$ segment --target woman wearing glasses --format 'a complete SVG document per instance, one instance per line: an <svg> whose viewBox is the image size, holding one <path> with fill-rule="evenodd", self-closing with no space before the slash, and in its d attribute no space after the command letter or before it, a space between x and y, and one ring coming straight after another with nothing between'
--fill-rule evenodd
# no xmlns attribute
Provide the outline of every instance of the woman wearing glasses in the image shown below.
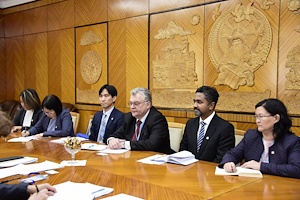
<svg viewBox="0 0 300 200"><path fill-rule="evenodd" d="M42 103L42 107L44 113L39 121L31 128L27 131L23 131L22 134L24 136L32 135L36 135L37 138L41 137L54 136L60 137L69 136L74 136L74 133L72 119L69 111L65 109L63 109L62 104L60 100L57 96L53 95L49 95L44 98L44 99Z"/></svg>
<svg viewBox="0 0 300 200"><path fill-rule="evenodd" d="M42 116L42 112L40 99L37 93L34 89L26 89L20 93L20 100L22 107L22 108L16 117L12 121L14 125L13 130L14 131L22 130L27 130L36 124L41 117Z"/></svg>
<svg viewBox="0 0 300 200"><path fill-rule="evenodd" d="M292 124L292 122L287 112L285 105L279 100L270 98L271 99L266 99L258 103L255 107L255 120L256 118L257 129L248 130L245 134L241 142L234 148L225 154L219 166L224 168L228 172L236 172L236 164L244 161L241 167L259 170L263 173L280 176L296 178L300 178L300 138L290 131Z"/></svg>

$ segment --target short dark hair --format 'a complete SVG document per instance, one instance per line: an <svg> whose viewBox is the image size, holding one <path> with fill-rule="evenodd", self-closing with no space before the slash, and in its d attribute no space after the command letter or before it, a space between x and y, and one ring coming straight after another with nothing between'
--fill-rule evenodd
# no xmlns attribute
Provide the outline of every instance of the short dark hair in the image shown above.
<svg viewBox="0 0 300 200"><path fill-rule="evenodd" d="M57 116L58 115L62 112L62 104L60 99L56 96L52 94L51 94L47 96L46 96L43 101L42 103L42 107L45 108L49 109L50 110L54 110Z"/></svg>
<svg viewBox="0 0 300 200"><path fill-rule="evenodd" d="M280 100L273 98L268 98L256 104L255 109L259 107L262 107L269 113L273 116L275 116L277 113L280 117L280 120L276 123L274 124L273 133L274 138L281 138L286 133L293 133L290 131L291 125L292 127L292 122L288 114L286 106Z"/></svg>
<svg viewBox="0 0 300 200"><path fill-rule="evenodd" d="M100 96L103 90L106 89L108 92L112 97L117 96L117 90L114 86L106 84L102 86L99 91L99 96Z"/></svg>
<svg viewBox="0 0 300 200"><path fill-rule="evenodd" d="M205 97L206 100L210 103L215 102L215 106L216 106L218 101L219 95L216 89L216 88L208 86L201 86L201 87L197 89L195 93L203 93Z"/></svg>
<svg viewBox="0 0 300 200"><path fill-rule="evenodd" d="M23 90L20 94L20 98L21 97L26 107L30 108L31 109L36 110L40 109L41 105L41 102L39 97L37 93L34 89L27 89Z"/></svg>

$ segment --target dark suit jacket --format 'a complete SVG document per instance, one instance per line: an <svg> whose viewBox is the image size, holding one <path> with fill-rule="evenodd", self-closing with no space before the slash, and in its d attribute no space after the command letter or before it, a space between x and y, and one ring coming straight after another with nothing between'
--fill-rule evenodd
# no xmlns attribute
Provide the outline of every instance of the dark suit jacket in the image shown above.
<svg viewBox="0 0 300 200"><path fill-rule="evenodd" d="M27 188L28 184L22 183L18 184L0 184L0 199L7 200L25 200L29 198L29 194L27 192Z"/></svg>
<svg viewBox="0 0 300 200"><path fill-rule="evenodd" d="M139 141L131 141L132 138L135 131L136 118L133 117L131 113L124 114L124 122L122 126L114 133L110 136L116 138L125 139L130 142L131 150L135 150L154 151L169 154L174 152L170 147L170 142L168 126L166 119L157 109L152 106L148 115L144 123L141 131Z"/></svg>
<svg viewBox="0 0 300 200"><path fill-rule="evenodd" d="M22 130L26 129L22 125L23 123L26 112L26 111L23 107L18 114L13 120L12 123L13 121L14 126L22 126L22 127ZM29 128L35 125L39 120L42 116L43 113L41 108L37 110L34 110L33 116L32 117L31 126L27 128Z"/></svg>
<svg viewBox="0 0 300 200"><path fill-rule="evenodd" d="M219 163L226 152L235 146L234 128L232 124L219 117L215 114L210 123L208 127L201 145L199 152L197 154L197 133L199 126L199 122L200 118L199 117L188 120L180 146L180 151L185 150L189 151L194 154L197 159L202 160Z"/></svg>
<svg viewBox="0 0 300 200"><path fill-rule="evenodd" d="M119 128L122 126L123 122L124 114L120 111L118 109L114 108L109 117L105 130L103 141L105 143L107 142L107 138ZM91 133L88 140L97 141L99 131L102 119L103 111L100 111L95 114L92 121L92 125L90 131Z"/></svg>
<svg viewBox="0 0 300 200"><path fill-rule="evenodd" d="M260 170L262 173L295 178L300 178L300 138L295 135L290 133L286 133L283 138L276 140L273 145L269 149L269 163L261 163ZM225 163L229 162L233 162L236 164L244 160L245 162L253 160L259 162L262 154L264 150L262 139L262 134L256 130L252 129L247 131L244 136L241 142L233 149L225 154L222 161L219 166L222 167Z"/></svg>
<svg viewBox="0 0 300 200"><path fill-rule="evenodd" d="M68 136L74 136L74 132L72 120L69 110L63 109L61 113L56 117L56 126L54 131L47 131L47 128L50 121L50 118L45 115L44 112L41 118L37 123L37 124L28 130L30 133L30 135L34 135L40 133L44 133L44 137L51 136L63 137Z"/></svg>

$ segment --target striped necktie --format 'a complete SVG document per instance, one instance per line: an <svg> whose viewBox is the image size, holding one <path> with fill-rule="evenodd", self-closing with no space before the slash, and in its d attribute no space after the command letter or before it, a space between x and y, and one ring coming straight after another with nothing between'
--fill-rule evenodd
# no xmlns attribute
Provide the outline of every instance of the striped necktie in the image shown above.
<svg viewBox="0 0 300 200"><path fill-rule="evenodd" d="M132 141L137 141L139 139L140 131L140 126L142 122L139 120L138 120L136 124L138 124L136 126L136 130L132 138Z"/></svg>
<svg viewBox="0 0 300 200"><path fill-rule="evenodd" d="M205 135L205 127L206 123L203 121L202 120L201 125L198 137L197 144L197 152L199 152L201 144Z"/></svg>
<svg viewBox="0 0 300 200"><path fill-rule="evenodd" d="M107 115L104 115L102 119L102 121L99 131L98 135L97 142L102 143L103 143L103 140L105 132L106 125L107 121L106 119Z"/></svg>

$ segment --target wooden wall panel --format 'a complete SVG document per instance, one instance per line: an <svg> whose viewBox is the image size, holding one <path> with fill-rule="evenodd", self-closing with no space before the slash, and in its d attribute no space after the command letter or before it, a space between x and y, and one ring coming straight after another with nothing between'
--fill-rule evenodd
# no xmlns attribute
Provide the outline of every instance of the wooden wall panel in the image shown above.
<svg viewBox="0 0 300 200"><path fill-rule="evenodd" d="M49 32L48 35L48 86L48 93L57 95L63 102L75 103L75 60L74 31L73 29L65 29L67 30Z"/></svg>
<svg viewBox="0 0 300 200"><path fill-rule="evenodd" d="M0 101L6 99L6 74L5 57L5 42L4 38L0 37L0 72L1 70L0 77Z"/></svg>
<svg viewBox="0 0 300 200"><path fill-rule="evenodd" d="M149 62L150 68L149 70L150 74L149 78L150 84L150 88L153 94L153 103L158 106L168 108L191 108L193 104L192 98L194 97L194 93L199 86L203 85L204 74L203 57L203 52L204 30L204 8L202 6L190 8L150 15L150 55ZM169 101L170 97L174 101Z"/></svg>
<svg viewBox="0 0 300 200"><path fill-rule="evenodd" d="M299 72L300 68L300 57L299 59L300 51L300 18L299 11L291 11L292 7L289 8L288 3L290 1L281 1L281 11L280 15L281 17L279 27L280 32L279 39L279 57L278 64L279 68L278 79L278 97L284 101L288 109L291 114L300 114L300 106L299 102L300 92L300 86L299 82L300 78Z"/></svg>
<svg viewBox="0 0 300 200"><path fill-rule="evenodd" d="M25 73L25 81L24 79L25 84L24 88L32 88L36 90L41 100L48 94L48 60L47 37L47 33L41 33L37 34L29 35L24 36L24 53L25 57L24 61Z"/></svg>
<svg viewBox="0 0 300 200"><path fill-rule="evenodd" d="M4 20L5 30L5 37L7 37L18 36L23 35L24 31L23 24L23 12L16 12L18 13L14 13L6 15L5 16Z"/></svg>
<svg viewBox="0 0 300 200"><path fill-rule="evenodd" d="M201 4L204 3L204 0L188 0L190 1L175 0L169 1L171 0L151 0L149 1L150 5L150 12L158 12L166 10L175 9L179 8L184 7Z"/></svg>
<svg viewBox="0 0 300 200"><path fill-rule="evenodd" d="M116 87L118 94L117 99L115 105L118 108L122 107L126 107L126 95L127 97L126 82L127 77L126 74L126 24L122 19L117 21L109 22L108 25L108 52L109 58L108 62L109 70L109 77L108 82Z"/></svg>
<svg viewBox="0 0 300 200"><path fill-rule="evenodd" d="M6 78L7 76L6 83L7 99L14 99L19 100L19 96L20 92L24 89L25 81L24 83L25 78L24 63L24 53L23 36L19 36L19 37L6 38L5 42L6 48Z"/></svg>
<svg viewBox="0 0 300 200"><path fill-rule="evenodd" d="M74 0L67 0L69 1L65 1L49 5L48 7L47 5L48 17L48 31L64 29L74 27Z"/></svg>
<svg viewBox="0 0 300 200"><path fill-rule="evenodd" d="M4 16L2 15L0 15L0 36L1 38L5 36L4 33L5 33L4 20Z"/></svg>
<svg viewBox="0 0 300 200"><path fill-rule="evenodd" d="M79 103L95 104L99 104L98 96L98 92L100 88L105 84L107 84L108 77L107 56L107 24L105 23L100 24L76 28L76 102Z"/></svg>
<svg viewBox="0 0 300 200"><path fill-rule="evenodd" d="M107 21L107 0L75 0L75 26L79 26Z"/></svg>
<svg viewBox="0 0 300 200"><path fill-rule="evenodd" d="M108 21L123 19L135 16L143 15L148 14L148 0L125 0L127 1L121 0L109 0L108 3Z"/></svg>
<svg viewBox="0 0 300 200"><path fill-rule="evenodd" d="M24 10L23 18L24 34L31 34L36 33L43 32L47 31L47 23L48 25L47 16L47 7L41 7L33 9L25 11Z"/></svg>
<svg viewBox="0 0 300 200"><path fill-rule="evenodd" d="M241 1L237 0L235 1L228 1L216 4L212 4L205 6L206 14L205 20L206 24L205 31L204 59L205 73L205 77L204 84L206 85L215 86L219 92L221 92L220 100L218 109L225 111L249 112L253 112L255 104L262 99L270 97L276 97L277 93L277 59L276 61L278 42L278 10L279 12L278 3L276 3L268 10L264 10L260 8L261 3L260 1L256 1L252 4L247 1ZM254 19L256 24L264 23L261 18L266 19L265 22L269 21L270 25L263 27L270 27L270 32L265 31L263 35L258 33L260 29L251 24L253 21L249 21L249 27L243 27L244 35L250 35L255 34L263 37L255 43L248 45L252 51L255 47L257 51L256 45L260 45L261 50L265 46L267 46L266 42L271 41L270 46L271 48L266 61L257 69L255 69L253 73L254 77L253 86L245 84L235 88L231 86L223 84L217 85L216 82L219 73L213 64L209 54L209 38L214 25L219 23L219 19L224 20L225 23L228 23L227 28L233 30L226 32L220 32L220 38L231 38L240 27L239 22L233 23L228 20L234 15L228 15L229 11L233 12L239 8L239 5L245 8L251 6L256 14ZM271 33L271 39L267 41L266 37L267 33ZM217 50L213 49L215 51L215 55L222 55ZM214 15L219 7L219 16ZM258 57L256 56L252 56L252 60ZM212 20L215 16L216 21ZM247 98L242 99L243 96ZM246 43L242 45L247 45Z"/></svg>

